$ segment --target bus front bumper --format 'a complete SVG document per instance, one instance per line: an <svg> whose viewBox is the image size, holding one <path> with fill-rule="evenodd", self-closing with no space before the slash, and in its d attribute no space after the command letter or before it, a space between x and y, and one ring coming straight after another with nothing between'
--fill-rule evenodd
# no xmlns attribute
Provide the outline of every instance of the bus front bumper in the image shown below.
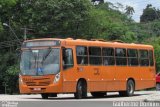
<svg viewBox="0 0 160 107"><path fill-rule="evenodd" d="M32 86L22 85L23 84L19 85L20 93L23 94L31 94L46 93L58 93L62 92L62 90L58 84L53 84L46 86Z"/></svg>

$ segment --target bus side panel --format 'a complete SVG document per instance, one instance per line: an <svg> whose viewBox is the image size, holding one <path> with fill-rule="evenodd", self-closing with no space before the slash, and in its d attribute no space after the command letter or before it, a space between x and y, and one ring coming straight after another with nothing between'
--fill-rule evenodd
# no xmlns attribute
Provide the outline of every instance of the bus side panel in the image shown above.
<svg viewBox="0 0 160 107"><path fill-rule="evenodd" d="M106 85L104 79L103 79L101 74L103 69L102 70L102 66L91 66L89 67L90 71L90 76L91 74L90 78L91 77L89 82L90 86L90 91L93 91L91 92L96 91L105 91L106 89Z"/></svg>
<svg viewBox="0 0 160 107"><path fill-rule="evenodd" d="M103 66L102 68L103 70L101 72L101 77L104 82L105 82L105 87L106 85L105 90L106 91L112 91L117 89L115 89L116 85L115 79L114 81L116 71L115 70L115 66L114 65L112 66Z"/></svg>
<svg viewBox="0 0 160 107"><path fill-rule="evenodd" d="M128 71L125 66L116 66L115 69L115 74L114 78L115 82L115 91L127 90L126 89L126 80L128 76L128 72L127 74Z"/></svg>
<svg viewBox="0 0 160 107"><path fill-rule="evenodd" d="M144 89L149 88L155 87L155 68L153 67L139 67L139 73L141 76L140 80L137 82L136 90Z"/></svg>
<svg viewBox="0 0 160 107"><path fill-rule="evenodd" d="M126 87L127 81L129 78L133 78L135 82L135 89L138 90L148 88L154 87L155 85L155 81L154 77L155 75L154 71L154 67L116 67L117 71L116 69L117 73L115 75L116 82L116 86L115 89L118 90L126 90Z"/></svg>
<svg viewBox="0 0 160 107"><path fill-rule="evenodd" d="M139 87L143 86L142 85L141 81L142 75L143 77L142 71L141 71L139 66L128 66L130 67L126 67L128 68L126 73L128 74L126 78L128 80L130 78L132 78L134 80L135 84L135 90ZM127 80L126 83L127 85Z"/></svg>
<svg viewBox="0 0 160 107"><path fill-rule="evenodd" d="M115 85L116 83L115 90L119 91L124 90L126 90L127 81L130 77L131 78L135 81L136 88L135 86L136 89L139 88L143 87L141 80L142 74L142 72L137 65L137 67L130 67L126 66L128 67L122 66L117 66L115 72L116 70L115 76L115 78L114 76L116 82Z"/></svg>

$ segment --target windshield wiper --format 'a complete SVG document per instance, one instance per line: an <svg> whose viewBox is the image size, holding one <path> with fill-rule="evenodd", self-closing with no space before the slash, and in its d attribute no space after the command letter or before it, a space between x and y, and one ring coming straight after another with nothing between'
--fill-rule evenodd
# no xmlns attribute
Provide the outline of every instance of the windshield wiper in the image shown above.
<svg viewBox="0 0 160 107"><path fill-rule="evenodd" d="M50 46L48 49L48 53L44 56L41 63L43 67L44 60L45 61L50 54L52 50L52 48Z"/></svg>

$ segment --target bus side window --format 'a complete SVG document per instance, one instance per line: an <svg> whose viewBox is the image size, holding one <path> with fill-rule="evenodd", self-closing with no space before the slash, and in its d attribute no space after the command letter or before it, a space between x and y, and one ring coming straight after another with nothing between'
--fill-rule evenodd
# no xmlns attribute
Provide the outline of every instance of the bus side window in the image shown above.
<svg viewBox="0 0 160 107"><path fill-rule="evenodd" d="M149 66L149 59L148 54L148 50L140 50L139 52L140 56L139 54L140 60L140 65L143 66Z"/></svg>
<svg viewBox="0 0 160 107"><path fill-rule="evenodd" d="M88 52L87 47L83 46L78 46L77 45L76 50L77 64L84 65L88 65Z"/></svg>
<svg viewBox="0 0 160 107"><path fill-rule="evenodd" d="M131 66L138 66L139 65L138 60L138 51L135 49L129 49L127 50L128 58L128 65Z"/></svg>
<svg viewBox="0 0 160 107"><path fill-rule="evenodd" d="M127 60L126 53L126 49L122 48L116 48L115 52L116 60L116 65L119 65L123 66L127 65Z"/></svg>
<svg viewBox="0 0 160 107"><path fill-rule="evenodd" d="M115 64L114 55L114 49L112 48L102 48L103 64L103 65L107 66L110 65L114 65Z"/></svg>
<svg viewBox="0 0 160 107"><path fill-rule="evenodd" d="M102 65L102 61L101 52L101 48L99 47L89 47L89 63L92 65Z"/></svg>
<svg viewBox="0 0 160 107"><path fill-rule="evenodd" d="M73 67L73 54L72 49L68 48L64 48L63 51L63 62L62 60L63 65L63 69L67 69Z"/></svg>

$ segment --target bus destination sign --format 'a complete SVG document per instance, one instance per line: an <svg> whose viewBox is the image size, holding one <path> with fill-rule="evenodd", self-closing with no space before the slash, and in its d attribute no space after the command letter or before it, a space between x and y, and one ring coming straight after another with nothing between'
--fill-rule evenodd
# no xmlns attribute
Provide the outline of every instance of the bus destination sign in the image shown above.
<svg viewBox="0 0 160 107"><path fill-rule="evenodd" d="M45 41L47 40L43 41L34 41L24 42L22 46L24 48L38 47L45 47L56 46L60 46L60 41L58 40L53 40Z"/></svg>

